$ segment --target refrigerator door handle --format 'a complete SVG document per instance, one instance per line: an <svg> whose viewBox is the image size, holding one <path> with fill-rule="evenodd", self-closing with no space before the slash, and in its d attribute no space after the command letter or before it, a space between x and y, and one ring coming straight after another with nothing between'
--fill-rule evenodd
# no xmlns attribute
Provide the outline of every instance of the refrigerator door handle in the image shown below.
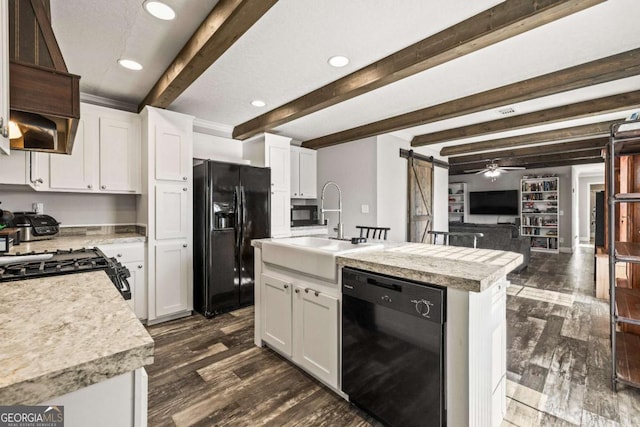
<svg viewBox="0 0 640 427"><path fill-rule="evenodd" d="M244 239L244 232L247 225L246 222L247 222L246 215L246 199L244 186L240 186L241 195L242 213L242 220L241 235L240 242L242 243Z"/></svg>
<svg viewBox="0 0 640 427"><path fill-rule="evenodd" d="M234 198L235 220L235 227L234 225L236 244L236 250L238 250L240 245L241 228L240 213L241 206L239 186L236 186L234 192Z"/></svg>

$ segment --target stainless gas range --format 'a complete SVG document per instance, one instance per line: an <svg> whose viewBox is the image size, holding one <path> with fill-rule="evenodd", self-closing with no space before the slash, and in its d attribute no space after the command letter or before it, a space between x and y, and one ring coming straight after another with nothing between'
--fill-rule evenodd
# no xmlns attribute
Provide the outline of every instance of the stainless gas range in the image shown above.
<svg viewBox="0 0 640 427"><path fill-rule="evenodd" d="M0 257L0 282L22 280L58 275L78 273L101 270L105 271L125 300L131 299L131 290L127 279L131 273L114 258L108 258L99 248L84 248L75 250L58 250L54 252L31 252L26 254L8 255Z"/></svg>

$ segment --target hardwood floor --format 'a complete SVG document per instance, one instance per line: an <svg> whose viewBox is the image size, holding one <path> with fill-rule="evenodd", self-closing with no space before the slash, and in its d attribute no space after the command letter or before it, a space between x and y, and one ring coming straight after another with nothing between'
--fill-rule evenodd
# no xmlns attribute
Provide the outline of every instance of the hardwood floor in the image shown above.
<svg viewBox="0 0 640 427"><path fill-rule="evenodd" d="M512 284L508 290L507 311L507 327L508 409L503 426L640 426L640 391L621 385L617 394L611 390L611 360L609 336L609 302L596 299L593 278L593 248L580 247L575 254L553 254L533 253L529 267L522 274L508 276Z"/></svg>
<svg viewBox="0 0 640 427"><path fill-rule="evenodd" d="M640 392L620 385L618 393L612 392L610 386L610 366L608 304L594 298L592 249L581 248L574 254L532 254L531 264L522 274L508 276L512 283L507 300L508 378L507 388L508 408L503 426L640 426ZM155 363L146 368L149 375L149 426L369 426L377 423L269 349L255 347L253 343L253 308L246 308L208 320L199 315L147 328L156 342Z"/></svg>
<svg viewBox="0 0 640 427"><path fill-rule="evenodd" d="M147 328L155 342L155 363L147 367L149 378L149 426L367 426L378 425L369 418L268 348L257 348L253 342L253 308L249 307L208 320L199 315Z"/></svg>

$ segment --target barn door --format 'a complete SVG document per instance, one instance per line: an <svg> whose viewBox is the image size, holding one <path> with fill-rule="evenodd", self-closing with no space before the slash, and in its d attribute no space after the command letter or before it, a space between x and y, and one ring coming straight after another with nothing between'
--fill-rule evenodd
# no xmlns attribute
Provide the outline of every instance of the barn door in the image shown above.
<svg viewBox="0 0 640 427"><path fill-rule="evenodd" d="M433 216L433 163L410 156L408 158L408 181L407 223L408 221L407 237L409 242L427 243L431 243L431 235L427 232L432 230Z"/></svg>

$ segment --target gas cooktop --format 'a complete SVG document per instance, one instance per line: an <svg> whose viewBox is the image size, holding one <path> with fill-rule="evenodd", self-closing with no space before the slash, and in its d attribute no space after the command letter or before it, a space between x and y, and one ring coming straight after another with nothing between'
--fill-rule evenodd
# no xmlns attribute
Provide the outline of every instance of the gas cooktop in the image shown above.
<svg viewBox="0 0 640 427"><path fill-rule="evenodd" d="M58 250L54 252L33 252L22 254L0 256L0 282L20 280L101 270L105 271L121 294L124 299L131 299L131 291L127 279L131 273L114 258L108 258L99 248L84 248L75 250Z"/></svg>

